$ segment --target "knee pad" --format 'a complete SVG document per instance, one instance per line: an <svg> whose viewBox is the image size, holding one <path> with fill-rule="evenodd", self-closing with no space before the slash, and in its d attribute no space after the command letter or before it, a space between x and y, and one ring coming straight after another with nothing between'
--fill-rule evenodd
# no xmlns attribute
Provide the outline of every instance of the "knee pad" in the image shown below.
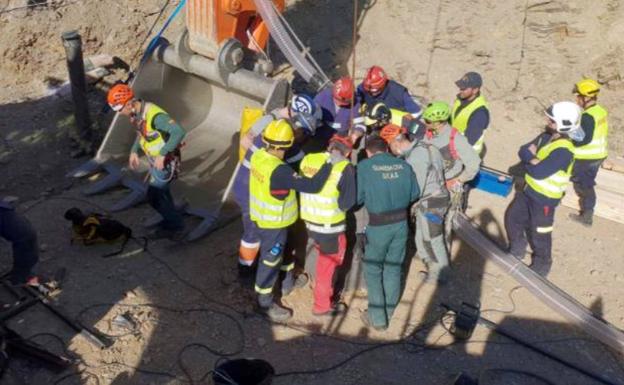
<svg viewBox="0 0 624 385"><path fill-rule="evenodd" d="M241 240L241 243L239 249L239 264L247 266L251 266L255 260L258 254L260 245L259 243L249 243Z"/></svg>

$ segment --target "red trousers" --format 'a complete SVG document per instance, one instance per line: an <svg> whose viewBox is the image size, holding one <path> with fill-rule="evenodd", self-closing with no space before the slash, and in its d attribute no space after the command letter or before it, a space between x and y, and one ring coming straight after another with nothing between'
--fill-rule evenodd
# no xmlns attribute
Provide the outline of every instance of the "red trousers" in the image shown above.
<svg viewBox="0 0 624 385"><path fill-rule="evenodd" d="M314 291L314 306L313 310L316 314L326 312L332 309L333 285L333 278L336 268L342 264L346 249L346 235L343 233L338 236L338 251L333 254L323 254L317 241L314 246L318 252L318 256L316 268Z"/></svg>

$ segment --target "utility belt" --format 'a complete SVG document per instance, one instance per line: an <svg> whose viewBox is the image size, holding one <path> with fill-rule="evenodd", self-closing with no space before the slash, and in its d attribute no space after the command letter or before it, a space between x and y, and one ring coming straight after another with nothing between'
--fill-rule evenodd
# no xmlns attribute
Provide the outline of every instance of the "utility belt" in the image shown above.
<svg viewBox="0 0 624 385"><path fill-rule="evenodd" d="M338 234L344 232L346 229L346 225L345 221L340 222L335 224L319 224L311 222L305 221L306 228L311 231L316 233L323 234Z"/></svg>
<svg viewBox="0 0 624 385"><path fill-rule="evenodd" d="M173 151L165 155L164 160L164 166L163 170L167 171L168 175L163 181L168 182L177 179L180 171L181 161L181 155L180 146ZM147 156L149 162L151 167L154 167L154 163L153 159L149 156Z"/></svg>
<svg viewBox="0 0 624 385"><path fill-rule="evenodd" d="M369 225L374 226L378 226L392 224L401 222L407 220L407 209L403 208L401 209L393 210L380 213L373 213L369 212Z"/></svg>

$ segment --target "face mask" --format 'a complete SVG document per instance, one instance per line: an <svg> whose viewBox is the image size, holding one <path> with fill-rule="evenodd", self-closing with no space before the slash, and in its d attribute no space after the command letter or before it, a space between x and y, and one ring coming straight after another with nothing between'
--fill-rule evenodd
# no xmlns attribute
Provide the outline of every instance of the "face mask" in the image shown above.
<svg viewBox="0 0 624 385"><path fill-rule="evenodd" d="M581 127L580 127L576 129L569 132L568 131L568 136L569 136L571 140L578 142L582 141L585 137L585 133Z"/></svg>

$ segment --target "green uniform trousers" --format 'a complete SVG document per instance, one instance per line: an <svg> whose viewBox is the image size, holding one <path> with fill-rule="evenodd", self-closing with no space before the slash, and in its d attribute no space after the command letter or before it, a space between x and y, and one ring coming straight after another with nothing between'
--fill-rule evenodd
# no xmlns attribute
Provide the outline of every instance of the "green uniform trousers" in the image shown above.
<svg viewBox="0 0 624 385"><path fill-rule="evenodd" d="M368 315L373 327L387 327L396 307L399 303L403 264L405 258L408 229L407 220L392 224L377 226L369 226L366 231L367 242L365 247L364 270L368 293Z"/></svg>

